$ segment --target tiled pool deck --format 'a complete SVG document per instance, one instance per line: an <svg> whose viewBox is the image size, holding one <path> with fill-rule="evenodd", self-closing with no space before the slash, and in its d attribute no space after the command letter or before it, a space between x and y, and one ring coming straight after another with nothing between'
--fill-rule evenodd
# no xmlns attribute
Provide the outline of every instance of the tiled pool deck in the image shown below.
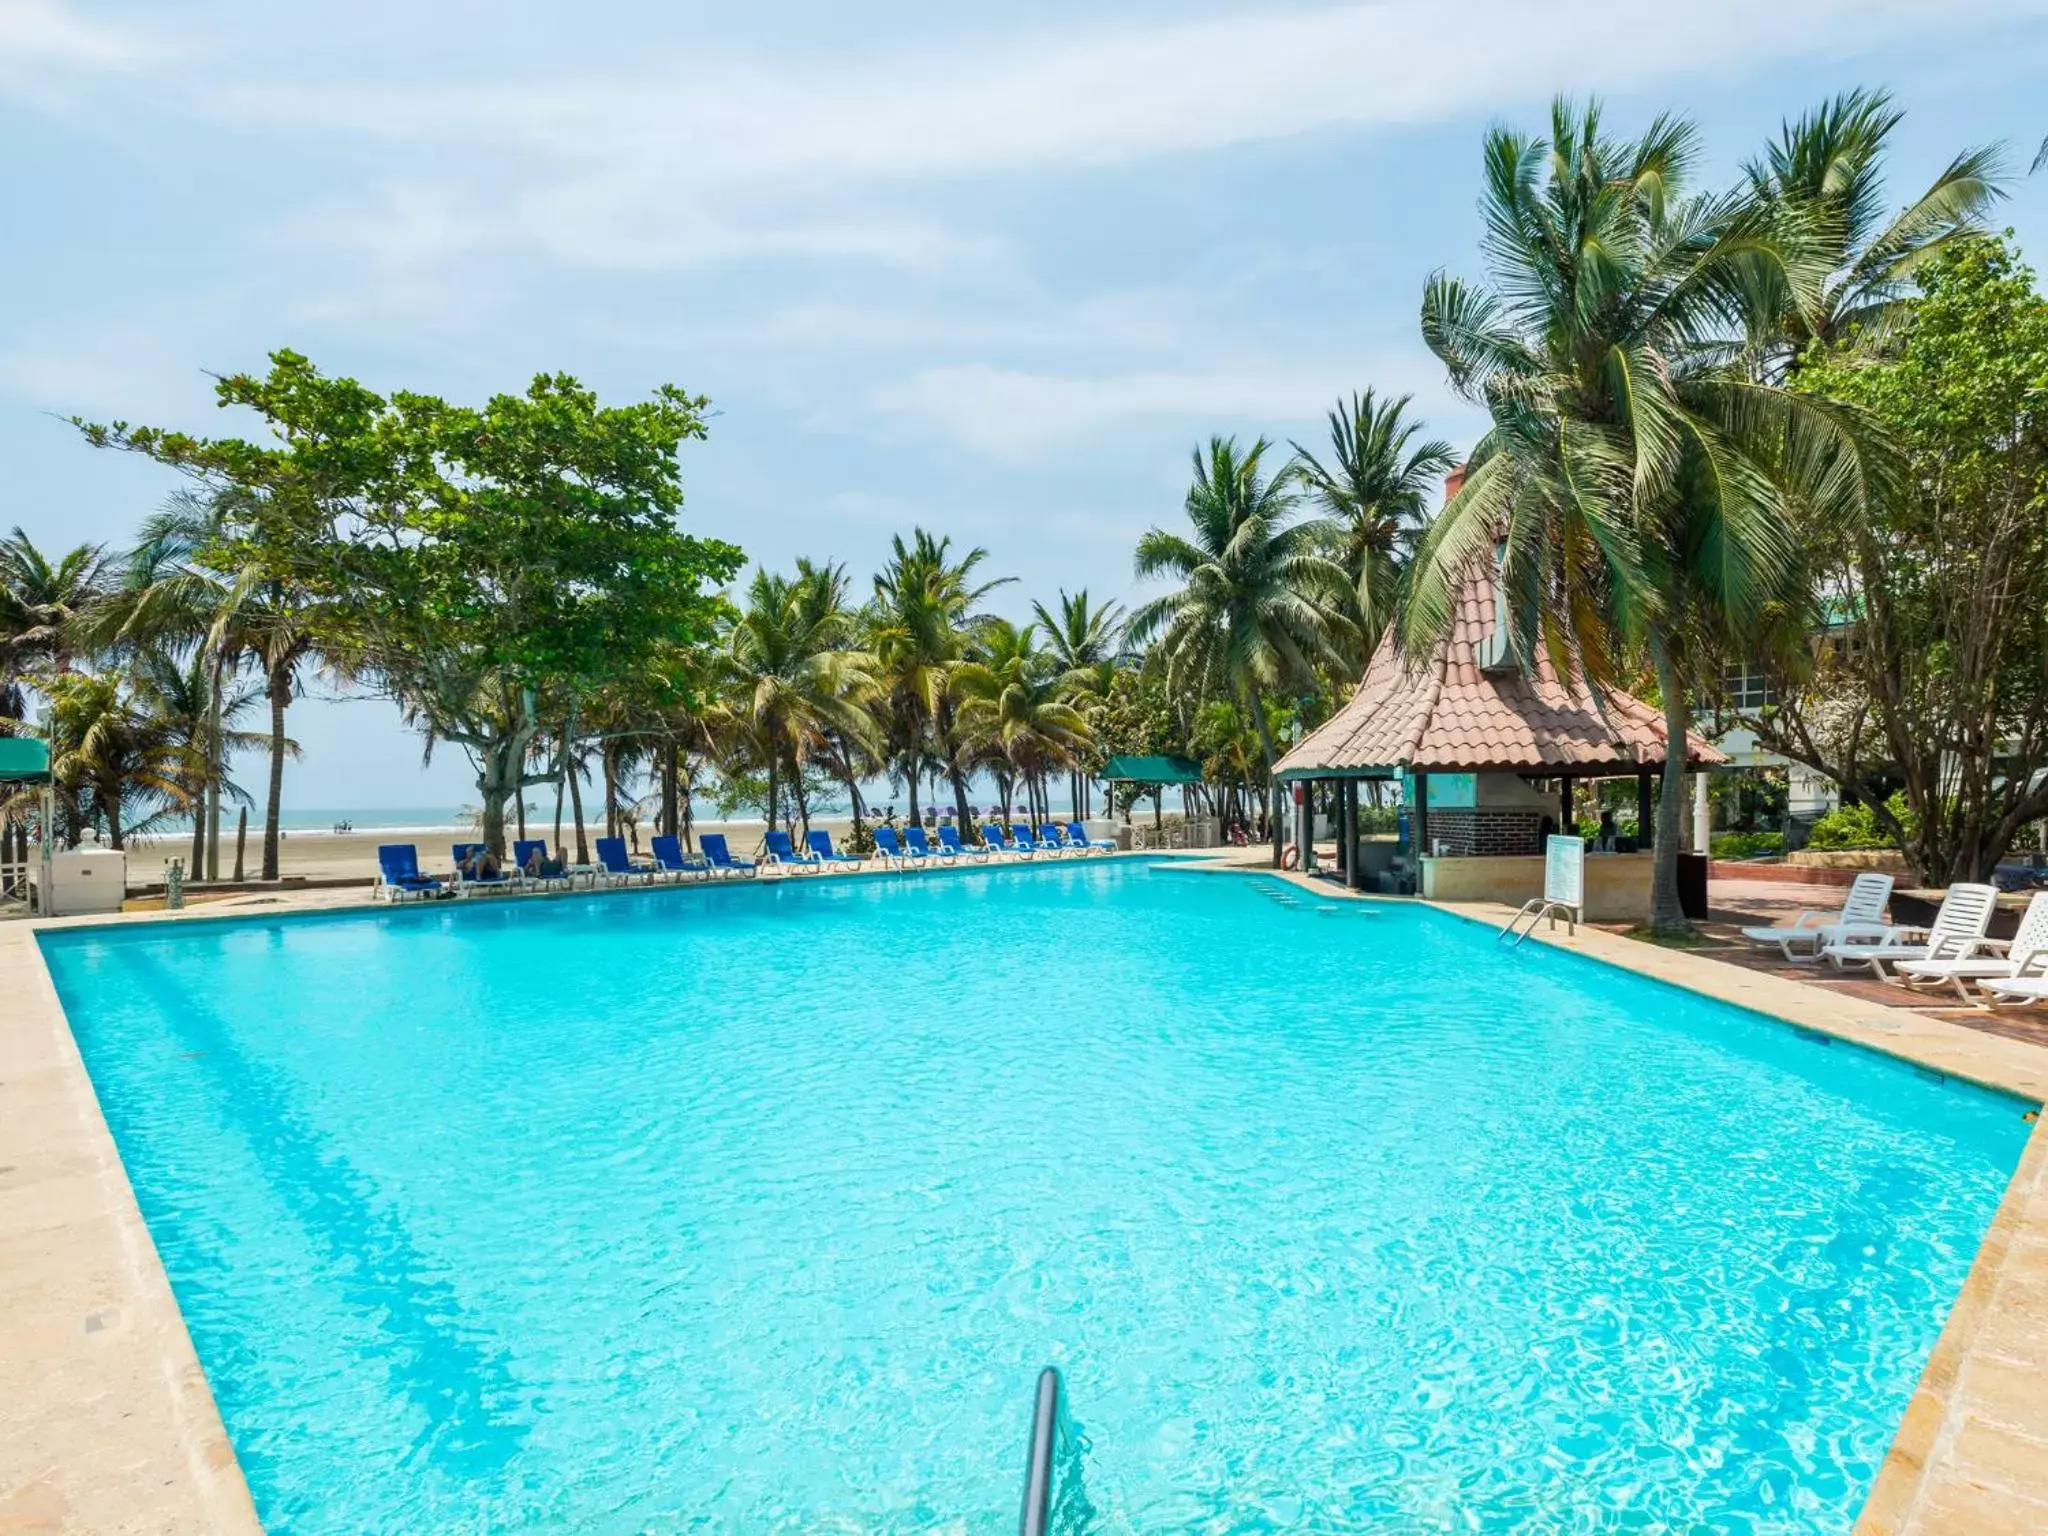
<svg viewBox="0 0 2048 1536"><path fill-rule="evenodd" d="M254 1533L260 1529L248 1491L107 1128L28 923L0 923L0 1532ZM2048 1128L2037 1126L1856 1527L1856 1536L2036 1536L2048 1531ZM2048 1046L1866 997L1582 927L1576 936L1540 931L1537 938L1958 1077L2048 1100ZM247 898L173 914L138 914L119 921L167 922L361 904L358 892ZM1498 926L1507 910L1466 906L1443 910ZM1288 875L1323 897L1359 900L1324 883Z"/></svg>

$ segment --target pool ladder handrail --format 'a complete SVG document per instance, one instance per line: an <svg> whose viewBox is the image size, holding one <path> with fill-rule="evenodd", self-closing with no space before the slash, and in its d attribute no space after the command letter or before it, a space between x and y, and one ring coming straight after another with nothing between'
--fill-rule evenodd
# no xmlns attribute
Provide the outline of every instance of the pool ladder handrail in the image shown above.
<svg viewBox="0 0 2048 1536"><path fill-rule="evenodd" d="M1567 924L1568 934L1575 936L1577 926L1583 919L1581 907L1573 903L1541 897L1526 902L1496 934L1496 943L1506 939L1510 947L1516 947L1527 938L1547 916L1554 931L1558 916L1563 915ZM1529 920L1526 928L1519 927L1525 917Z"/></svg>
<svg viewBox="0 0 2048 1536"><path fill-rule="evenodd" d="M1056 1367L1047 1366L1038 1377L1021 1517L1020 1536L1047 1536L1053 1503L1055 1470L1054 1461L1059 1435L1062 1389L1061 1375Z"/></svg>

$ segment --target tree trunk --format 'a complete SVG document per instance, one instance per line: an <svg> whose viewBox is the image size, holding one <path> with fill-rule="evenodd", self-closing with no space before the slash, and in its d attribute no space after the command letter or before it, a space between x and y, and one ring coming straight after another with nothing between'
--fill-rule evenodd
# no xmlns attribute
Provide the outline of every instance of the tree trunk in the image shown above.
<svg viewBox="0 0 2048 1536"><path fill-rule="evenodd" d="M1666 760L1653 849L1651 927L1658 931L1689 932L1691 925L1685 917L1679 897L1678 868L1683 810L1688 712L1681 682L1660 646L1655 651L1658 680L1664 706L1666 741Z"/></svg>
<svg viewBox="0 0 2048 1536"><path fill-rule="evenodd" d="M910 756L905 777L908 796L908 819L910 824L915 825L921 824L919 800L919 776L915 753Z"/></svg>
<svg viewBox="0 0 2048 1536"><path fill-rule="evenodd" d="M1272 868L1280 868L1283 856L1284 834L1279 795L1280 788L1275 772L1277 758L1268 721L1259 692L1255 688L1250 691L1250 708L1255 721L1267 772ZM1303 863L1307 859L1304 850Z"/></svg>
<svg viewBox="0 0 2048 1536"><path fill-rule="evenodd" d="M219 786L224 774L222 755L222 660L217 654L210 669L210 692L208 722L206 805L207 833L207 879L217 881L220 877L219 863L220 817Z"/></svg>
<svg viewBox="0 0 2048 1536"><path fill-rule="evenodd" d="M810 826L807 797L803 783L804 765L800 759L793 759L791 783L797 823L793 829L797 832L799 845L807 842Z"/></svg>
<svg viewBox="0 0 2048 1536"><path fill-rule="evenodd" d="M279 841L285 748L285 719L292 680L292 668L288 666L271 668L267 685L270 709L270 761L263 838L261 878L266 881L278 880L280 851Z"/></svg>
<svg viewBox="0 0 2048 1536"><path fill-rule="evenodd" d="M233 879L236 884L244 883L245 875L246 838L248 821L247 806L243 805L238 810L237 839Z"/></svg>
<svg viewBox="0 0 2048 1536"><path fill-rule="evenodd" d="M570 794L576 849L575 863L582 865L590 863L580 786L580 770L572 759L566 769Z"/></svg>
<svg viewBox="0 0 2048 1536"><path fill-rule="evenodd" d="M666 836L676 836L678 831L677 808L677 789L679 753L677 745L672 738L663 744L661 794L661 833Z"/></svg>

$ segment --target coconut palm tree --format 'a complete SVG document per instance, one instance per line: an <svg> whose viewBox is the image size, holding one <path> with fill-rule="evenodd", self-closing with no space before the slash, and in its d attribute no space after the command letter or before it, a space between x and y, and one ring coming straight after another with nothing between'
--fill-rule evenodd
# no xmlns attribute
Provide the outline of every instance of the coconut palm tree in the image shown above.
<svg viewBox="0 0 2048 1536"><path fill-rule="evenodd" d="M182 657L155 645L136 651L129 663L132 704L162 732L178 753L184 803L195 808L194 829L201 827L197 810L218 799L246 806L251 798L226 772L235 753L261 750L269 744L265 734L240 729L240 722L260 701L263 692L240 677L229 678L218 697L214 691L211 660L203 648L192 648ZM192 879L202 873L196 861L200 846L195 835ZM287 739L283 749L296 758L298 746ZM222 750L217 755L213 749L216 730Z"/></svg>
<svg viewBox="0 0 2048 1536"><path fill-rule="evenodd" d="M1209 693L1241 699L1257 723L1269 778L1278 757L1265 710L1266 696L1311 683L1318 665L1337 665L1357 648L1357 632L1343 613L1347 575L1328 553L1336 532L1327 520L1303 519L1291 475L1267 476L1263 463L1271 445L1262 439L1243 452L1232 438L1212 437L1207 449L1193 454L1193 480L1184 502L1191 529L1187 535L1153 527L1138 542L1134 567L1140 579L1170 577L1177 588L1138 607L1127 630L1136 643L1156 641L1165 654L1170 690L1192 694ZM1273 860L1278 865L1284 838L1277 802L1272 806Z"/></svg>
<svg viewBox="0 0 2048 1536"><path fill-rule="evenodd" d="M964 739L980 759L998 768L999 792L1007 803L1012 774L1025 788L1036 822L1049 818L1046 780L1049 773L1072 765L1090 742L1090 731L1081 713L1063 697L1062 674L1055 656L1036 646L1036 625L1017 626L997 618L988 624L980 657L956 668L952 686L960 701L958 720Z"/></svg>
<svg viewBox="0 0 2048 1536"><path fill-rule="evenodd" d="M917 527L908 546L899 535L892 542L892 556L874 579L874 596L867 615L867 641L884 695L884 729L898 773L907 782L915 815L917 777L934 756L943 767L954 794L956 816L964 838L975 836L967 799L966 772L951 683L954 670L969 660L987 621L979 606L989 592L1011 579L977 583L975 573L988 556L979 546L955 559L949 541Z"/></svg>
<svg viewBox="0 0 2048 1536"><path fill-rule="evenodd" d="M804 790L805 767L835 736L868 741L875 731L870 706L880 695L871 657L853 645L859 634L858 616L845 605L847 585L843 567L799 560L794 578L758 570L720 656L724 734L734 758L759 764L768 774L767 825L776 828L781 790L786 782L795 803L794 822L809 830Z"/></svg>
<svg viewBox="0 0 2048 1536"><path fill-rule="evenodd" d="M187 791L189 762L165 722L137 706L115 673L87 674L72 670L53 675L43 687L51 702L51 771L73 838L86 826L103 825L110 847L124 848L128 836L167 814L192 808Z"/></svg>
<svg viewBox="0 0 2048 1536"><path fill-rule="evenodd" d="M1424 654L1448 631L1456 589L1475 560L1496 559L1507 603L1509 646L1525 660L1544 644L1565 676L1575 658L1596 691L1614 681L1626 659L1645 654L1657 677L1670 747L1657 833L1652 923L1683 928L1675 875L1690 683L1721 646L1766 644L1772 624L1804 606L1791 529L1800 506L1852 523L1878 491L1884 468L1857 413L1750 378L1739 365L1759 269L1815 324L1830 257L1745 196L1687 196L1697 137L1690 124L1661 117L1633 143L1606 137L1596 105L1580 114L1560 100L1548 141L1498 129L1486 138L1485 245L1491 288L1436 275L1423 295L1423 334L1462 393L1488 407L1493 423L1472 456L1470 473L1419 545L1401 628L1406 649Z"/></svg>
<svg viewBox="0 0 2048 1536"><path fill-rule="evenodd" d="M1330 466L1296 442L1294 469L1305 489L1337 531L1333 552L1348 577L1347 616L1359 632L1362 649L1369 654L1397 609L1400 582L1426 518L1436 485L1457 460L1453 446L1439 438L1416 443L1423 426L1406 418L1412 394L1382 401L1369 389L1330 410Z"/></svg>
<svg viewBox="0 0 2048 1536"><path fill-rule="evenodd" d="M18 525L9 537L0 540L0 685L41 674L59 674L69 671L79 652L75 626L78 619L102 597L114 580L106 553L100 545L80 545L53 562Z"/></svg>
<svg viewBox="0 0 2048 1536"><path fill-rule="evenodd" d="M1904 117L1886 92L1857 89L1842 94L1782 128L1780 134L1746 170L1754 198L1799 222L1803 239L1814 243L1828 270L1808 303L1800 304L1774 259L1753 263L1749 275L1756 288L1751 311L1763 328L1757 339L1768 374L1781 377L1808 344L1838 345L1859 330L1881 331L1905 296L1915 272L1955 243L1985 233L1985 215L2005 195L2001 185L2002 155L1997 148L1978 148L1959 153L1918 198L1888 216L1884 188L1884 164L1890 136Z"/></svg>
<svg viewBox="0 0 2048 1536"><path fill-rule="evenodd" d="M1093 604L1085 588L1074 594L1058 591L1056 615L1041 602L1033 602L1033 612L1061 675L1062 685L1070 699L1083 707L1107 698L1114 671L1134 658L1125 636L1124 608L1118 603ZM1089 813L1089 776L1084 763L1078 761L1070 771L1070 803L1078 816Z"/></svg>

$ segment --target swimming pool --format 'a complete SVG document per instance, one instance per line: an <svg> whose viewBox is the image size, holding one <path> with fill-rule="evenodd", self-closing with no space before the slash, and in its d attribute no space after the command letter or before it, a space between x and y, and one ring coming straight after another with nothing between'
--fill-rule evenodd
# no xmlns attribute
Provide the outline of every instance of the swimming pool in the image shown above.
<svg viewBox="0 0 2048 1536"><path fill-rule="evenodd" d="M1485 929L1415 906L1324 902L1283 884L1122 861L905 879L818 881L340 915L44 933L40 942L263 1517L273 1531L1013 1530L1035 1372L1064 1369L1089 1498L1105 1531L1688 1529L1846 1532L2026 1139L2023 1106L1558 951L1496 949Z"/></svg>

